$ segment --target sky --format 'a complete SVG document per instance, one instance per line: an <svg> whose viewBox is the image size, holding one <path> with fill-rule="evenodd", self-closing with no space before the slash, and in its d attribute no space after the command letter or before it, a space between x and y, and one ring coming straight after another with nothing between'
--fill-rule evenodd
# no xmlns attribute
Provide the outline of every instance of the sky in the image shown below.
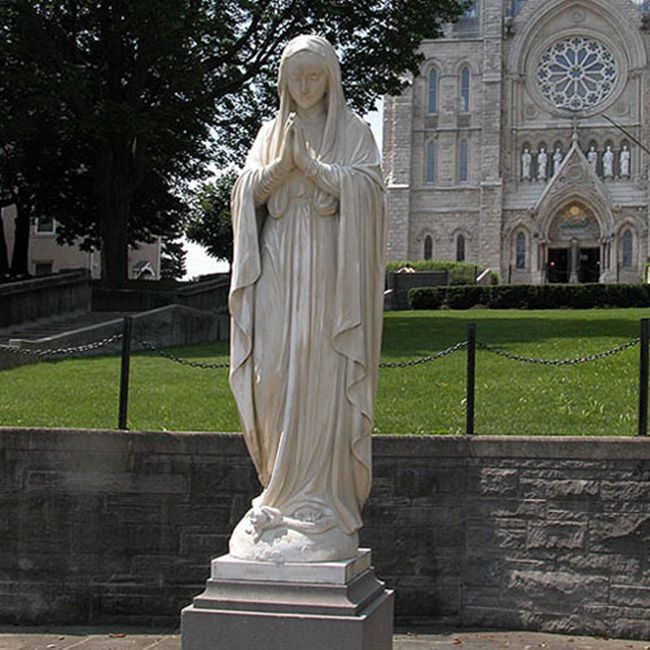
<svg viewBox="0 0 650 650"><path fill-rule="evenodd" d="M183 279L188 280L197 276L207 274L225 272L229 271L227 262L219 261L209 256L202 246L183 240L184 247L187 252L186 261L186 274ZM370 125L380 150L382 149L382 118L383 100L380 99L375 110L365 116Z"/></svg>

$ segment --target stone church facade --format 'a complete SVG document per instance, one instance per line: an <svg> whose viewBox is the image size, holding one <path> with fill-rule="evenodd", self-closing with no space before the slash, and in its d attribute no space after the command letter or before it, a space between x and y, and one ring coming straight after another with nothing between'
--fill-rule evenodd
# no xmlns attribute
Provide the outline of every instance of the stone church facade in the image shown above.
<svg viewBox="0 0 650 650"><path fill-rule="evenodd" d="M649 156L638 143L650 147L650 20L644 6L630 0L481 0L440 39L423 42L421 72L402 96L385 98L383 151L389 203L389 260L443 259L474 262L499 271L502 281L516 283L574 282L639 282L649 255Z"/></svg>

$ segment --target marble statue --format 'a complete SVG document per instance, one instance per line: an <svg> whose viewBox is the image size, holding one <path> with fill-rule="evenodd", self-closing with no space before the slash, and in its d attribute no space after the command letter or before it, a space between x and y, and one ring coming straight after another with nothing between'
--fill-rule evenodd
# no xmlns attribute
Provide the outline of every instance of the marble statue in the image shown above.
<svg viewBox="0 0 650 650"><path fill-rule="evenodd" d="M548 157L545 151L544 147L541 147L539 152L537 156L537 176L538 180L546 180L547 176L547 167Z"/></svg>
<svg viewBox="0 0 650 650"><path fill-rule="evenodd" d="M603 178L613 178L613 165L614 155L611 150L611 146L607 146L606 150L603 154L602 158L603 164Z"/></svg>
<svg viewBox="0 0 650 650"><path fill-rule="evenodd" d="M521 158L522 170L522 179L527 180L531 180L531 169L532 157L530 153L528 147L523 150Z"/></svg>
<svg viewBox="0 0 650 650"><path fill-rule="evenodd" d="M626 178L630 178L630 160L631 156L627 145L624 145L622 150L619 156L620 176Z"/></svg>
<svg viewBox="0 0 650 650"><path fill-rule="evenodd" d="M380 155L368 125L345 105L339 64L333 47L320 36L302 35L289 42L282 55L278 75L279 110L275 118L261 127L231 196L235 248L229 302L232 318L230 383L237 404L247 445L263 488L230 538L230 555L237 559L279 562L324 562L357 557L362 507L369 493L371 481L371 435L382 325L386 214Z"/></svg>
<svg viewBox="0 0 650 650"><path fill-rule="evenodd" d="M596 150L594 145L592 145L587 155L587 159L590 166L595 175L597 172L598 154Z"/></svg>
<svg viewBox="0 0 650 650"><path fill-rule="evenodd" d="M563 157L560 147L556 147L553 157L553 175L557 174L561 165Z"/></svg>

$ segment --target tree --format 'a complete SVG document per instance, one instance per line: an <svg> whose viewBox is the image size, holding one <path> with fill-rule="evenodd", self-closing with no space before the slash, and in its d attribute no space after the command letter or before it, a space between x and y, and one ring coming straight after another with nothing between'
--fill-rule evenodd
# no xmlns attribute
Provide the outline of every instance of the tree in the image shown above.
<svg viewBox="0 0 650 650"><path fill-rule="evenodd" d="M165 240L162 241L161 262L160 278L164 280L178 280L182 279L186 272L186 252L181 241Z"/></svg>
<svg viewBox="0 0 650 650"><path fill-rule="evenodd" d="M215 181L206 183L201 188L196 196L188 225L186 229L186 235L189 240L205 247L210 256L232 262L233 250L230 204L230 195L237 175L234 171L229 170L218 177Z"/></svg>
<svg viewBox="0 0 650 650"><path fill-rule="evenodd" d="M2 0L0 7L0 68L11 65L22 72L21 84L34 90L25 98L6 87L6 102L0 103L0 124L5 112L29 116L36 127L34 135L43 137L48 119L52 124L49 134L56 141L45 159L51 166L58 191L53 193L34 184L36 203L56 211L62 242L81 237L85 246L101 246L103 281L117 287L127 280L127 245L161 235L171 240L178 234L187 204L187 185L202 178L209 160L221 168L229 161L240 161L261 121L275 110L274 74L283 45L293 36L306 32L321 33L336 46L343 61L344 82L350 103L362 113L371 108L379 94L398 92L405 84L403 73L416 70L420 61L417 49L423 38L437 36L441 23L457 18L463 7L454 0L279 0L254 2L250 0L57 0ZM19 159L22 172L28 158Z"/></svg>

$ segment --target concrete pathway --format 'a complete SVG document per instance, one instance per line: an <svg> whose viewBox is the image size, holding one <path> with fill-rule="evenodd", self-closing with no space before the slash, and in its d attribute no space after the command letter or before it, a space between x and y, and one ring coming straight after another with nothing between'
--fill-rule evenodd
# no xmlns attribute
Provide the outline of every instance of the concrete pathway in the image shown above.
<svg viewBox="0 0 650 650"><path fill-rule="evenodd" d="M607 639L600 637L580 637L530 632L454 630L433 628L418 630L399 630L394 639L394 650L558 650L650 650L650 641L634 641ZM155 633L150 630L127 628L81 627L22 627L0 626L0 650L65 650L73 648L80 650L180 650L180 638L177 631L163 631ZM269 645L262 650L284 650ZM344 647L331 650L346 650Z"/></svg>

